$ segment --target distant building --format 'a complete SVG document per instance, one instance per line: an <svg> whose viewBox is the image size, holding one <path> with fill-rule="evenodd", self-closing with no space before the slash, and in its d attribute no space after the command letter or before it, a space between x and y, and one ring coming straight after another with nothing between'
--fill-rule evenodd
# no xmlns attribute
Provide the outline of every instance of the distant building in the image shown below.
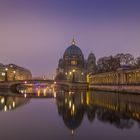
<svg viewBox="0 0 140 140"><path fill-rule="evenodd" d="M63 58L59 59L58 67L57 70L57 74L55 78L55 80L60 80L77 81L86 81L87 74L92 73L94 73L96 70L96 58L94 54L92 53L90 53L87 60L85 60L84 56L81 50L76 44L74 39L73 38L71 46L68 47L65 51L63 55Z"/></svg>
<svg viewBox="0 0 140 140"><path fill-rule="evenodd" d="M10 64L6 65L0 64L0 81L7 81L22 80L27 80L32 78L32 75L30 71L22 67L18 66L14 64Z"/></svg>

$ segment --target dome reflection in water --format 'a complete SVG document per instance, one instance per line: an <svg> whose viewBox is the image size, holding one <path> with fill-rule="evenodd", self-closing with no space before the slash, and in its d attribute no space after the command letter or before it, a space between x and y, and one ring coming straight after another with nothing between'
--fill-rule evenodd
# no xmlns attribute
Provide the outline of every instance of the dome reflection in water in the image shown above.
<svg viewBox="0 0 140 140"><path fill-rule="evenodd" d="M140 117L140 96L138 95L126 94L114 93L116 94L110 93L97 92L85 91L71 91L67 92L58 92L56 97L58 110L59 115L63 118L64 123L72 132L80 126L84 117L85 114L91 124L96 119L101 122L103 123L107 123L114 126L119 129L129 129L133 127L134 123L134 121L137 121L139 125Z"/></svg>

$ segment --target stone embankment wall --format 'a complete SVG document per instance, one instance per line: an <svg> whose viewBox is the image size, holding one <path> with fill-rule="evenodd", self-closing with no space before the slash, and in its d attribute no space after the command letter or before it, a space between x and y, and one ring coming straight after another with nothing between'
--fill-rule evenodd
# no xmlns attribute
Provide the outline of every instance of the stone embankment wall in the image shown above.
<svg viewBox="0 0 140 140"><path fill-rule="evenodd" d="M111 86L113 85L89 85L89 88L94 90L103 91L117 92L132 93L139 93L140 95L140 86L133 85L129 86L131 85L122 85L116 86L118 85L114 86L116 85Z"/></svg>

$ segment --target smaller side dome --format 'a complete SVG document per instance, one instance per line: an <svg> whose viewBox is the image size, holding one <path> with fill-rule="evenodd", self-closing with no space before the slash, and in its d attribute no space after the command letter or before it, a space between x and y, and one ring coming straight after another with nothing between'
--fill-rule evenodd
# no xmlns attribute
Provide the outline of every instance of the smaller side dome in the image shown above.
<svg viewBox="0 0 140 140"><path fill-rule="evenodd" d="M88 57L88 60L92 59L95 60L96 60L96 59L95 55L91 52Z"/></svg>
<svg viewBox="0 0 140 140"><path fill-rule="evenodd" d="M87 72L90 73L95 73L96 71L96 59L95 55L91 52L88 57L87 62Z"/></svg>
<svg viewBox="0 0 140 140"><path fill-rule="evenodd" d="M60 59L59 60L58 67L61 68L65 67L64 66L64 63L62 58Z"/></svg>

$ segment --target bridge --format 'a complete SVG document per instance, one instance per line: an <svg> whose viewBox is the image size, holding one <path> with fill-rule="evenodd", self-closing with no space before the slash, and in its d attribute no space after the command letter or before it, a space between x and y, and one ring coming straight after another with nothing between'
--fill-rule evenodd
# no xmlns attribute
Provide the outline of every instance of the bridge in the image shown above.
<svg viewBox="0 0 140 140"><path fill-rule="evenodd" d="M64 91L69 90L87 90L88 88L88 83L84 82L79 82L73 81L75 82L69 81L61 81L45 80L24 80L20 81L12 81L4 82L0 82L0 89L10 89L14 92L16 93L17 91L17 87L21 85L21 86L24 85L31 86L29 85L33 86L31 85L36 85L40 84L38 85L48 86L53 84L54 85L54 89L57 90L66 90Z"/></svg>
<svg viewBox="0 0 140 140"><path fill-rule="evenodd" d="M18 81L5 81L7 82L4 81L0 82L0 89L17 89L15 88L19 85L23 85L36 84L42 84L49 85L54 83L54 81L52 80L22 80Z"/></svg>
<svg viewBox="0 0 140 140"><path fill-rule="evenodd" d="M58 81L54 82L54 86L55 90L61 89L62 90L66 90L64 91L69 90L87 90L88 88L88 83L84 82L76 82L68 81L62 80L64 81Z"/></svg>

